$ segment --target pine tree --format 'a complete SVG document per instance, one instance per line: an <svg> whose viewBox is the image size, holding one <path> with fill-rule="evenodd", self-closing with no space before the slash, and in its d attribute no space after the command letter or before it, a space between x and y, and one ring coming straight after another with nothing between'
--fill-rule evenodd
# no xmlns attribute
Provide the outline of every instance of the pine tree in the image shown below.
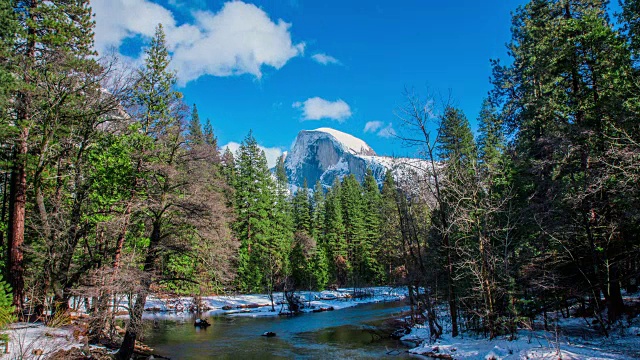
<svg viewBox="0 0 640 360"><path fill-rule="evenodd" d="M222 172L227 184L232 187L235 187L236 168L236 164L235 160L234 155L229 148L226 148L221 158L222 166Z"/></svg>
<svg viewBox="0 0 640 360"><path fill-rule="evenodd" d="M311 219L312 225L312 235L318 243L322 242L324 246L324 229L325 207L324 202L325 196L325 192L323 187L319 180L315 184L314 188L311 205L312 209Z"/></svg>
<svg viewBox="0 0 640 360"><path fill-rule="evenodd" d="M135 170L137 178L148 180L149 176L145 169L151 164L157 166L165 160L164 155L168 152L166 148L171 148L171 136L165 137L165 133L172 133L174 137L180 133L170 130L176 130L177 123L172 116L172 108L181 95L173 89L176 79L176 75L168 70L170 61L162 25L158 25L154 36L149 47L145 52L146 56L144 66L138 70L137 75L139 80L133 94L133 100L139 109L139 113L134 115L138 118L140 132L146 139L137 143L138 158L136 160ZM129 359L133 353L136 339L142 330L141 325L142 315L151 284L151 278L143 277L133 306L129 311L129 320L123 341L117 354L118 359ZM149 243L145 250L144 256L143 271L149 273L154 272L161 238L164 217L162 213L155 213L150 203L145 213L151 217L152 228ZM132 198L139 194L143 199L147 193L151 195L148 200L157 200L158 192L152 195L149 190L156 185L160 188L167 189L169 178L163 173L153 177L163 184L145 183L149 189L136 188L132 194ZM150 145L150 141L161 139L165 140L157 144ZM159 206L165 207L167 203L160 203Z"/></svg>
<svg viewBox="0 0 640 360"><path fill-rule="evenodd" d="M459 109L449 106L445 108L440 123L437 151L438 156L444 163L449 164L455 163L463 166L475 161L476 157L476 149L474 140L469 123L465 115Z"/></svg>
<svg viewBox="0 0 640 360"><path fill-rule="evenodd" d="M383 269L384 279L387 284L392 283L396 283L401 279L398 279L395 273L402 263L402 255L401 250L402 246L401 241L400 221L396 202L398 194L392 171L388 170L385 175L380 200L380 230L379 241L377 245L378 252L377 256Z"/></svg>
<svg viewBox="0 0 640 360"><path fill-rule="evenodd" d="M367 261L369 257L369 247L367 246L364 217L364 204L361 185L352 173L343 179L340 193L345 229L345 239L347 246L348 254L347 259L352 266L351 271L351 281L353 286L360 286L362 281L366 281L366 275Z"/></svg>
<svg viewBox="0 0 640 360"><path fill-rule="evenodd" d="M478 143L478 159L482 166L486 169L494 168L500 160L504 151L505 138L501 122L498 116L496 108L492 106L489 100L484 99L478 121L479 132Z"/></svg>
<svg viewBox="0 0 640 360"><path fill-rule="evenodd" d="M307 235L311 235L311 229L312 225L311 218L311 205L309 199L309 192L307 184L305 179L303 187L296 192L293 199L293 208L294 222L296 231L300 231L306 233Z"/></svg>
<svg viewBox="0 0 640 360"><path fill-rule="evenodd" d="M440 118L438 133L438 140L436 148L437 154L443 164L441 189L438 194L438 209L434 215L443 247L443 257L445 261L445 271L447 275L447 295L452 321L452 336L457 336L458 332L457 320L458 314L458 291L455 283L456 271L455 265L456 261L456 251L455 247L464 236L459 230L456 224L457 207L463 205L459 201L469 202L468 198L463 194L468 190L468 186L473 180L475 174L476 148L473 136L466 116L458 109L447 106Z"/></svg>
<svg viewBox="0 0 640 360"><path fill-rule="evenodd" d="M215 135L214 134L213 128L211 122L209 118L207 118L203 129L204 133L203 134L205 143L215 148L217 148L217 139Z"/></svg>
<svg viewBox="0 0 640 360"><path fill-rule="evenodd" d="M502 104L502 116L510 128L516 131L515 139L517 182L525 219L536 219L522 229L531 229L523 234L523 242L530 245L519 254L561 253L567 256L567 262L552 269L546 263L531 265L538 273L529 272L540 284L540 278L549 275L542 283L552 282L559 278L570 279L565 285L570 287L580 283L594 291L589 295L598 300L603 293L609 307L609 319L616 319L624 307L619 291L619 282L606 280L619 277L617 265L609 266L609 259L619 257L626 239L613 229L626 227L618 221L626 218L622 212L613 211L609 206L612 202L626 201L616 195L616 180L608 174L615 171L608 165L625 157L605 149L628 147L617 140L637 110L627 99L636 98L628 84L634 83L631 57L626 44L609 22L605 1L582 0L578 1L533 1L516 11L510 50L515 66L501 66L496 63L494 70L495 94ZM542 299L553 294L547 293L549 286L541 286ZM576 255L588 260L580 264L572 263ZM578 267L568 272L570 266ZM633 14L629 18L631 27ZM607 241L614 238L621 241Z"/></svg>
<svg viewBox="0 0 640 360"><path fill-rule="evenodd" d="M24 292L24 261L25 221L27 202L27 178L42 196L42 177L52 158L59 156L59 138L81 126L88 114L96 114L89 109L96 103L91 100L99 97L99 75L103 72L93 55L93 24L88 0L71 2L61 1L29 1L11 2L14 14L18 16L18 29L14 36L3 37L2 42L15 40L14 50L3 59L12 71L14 81L12 111L15 115L13 133L9 142L14 151L10 155L12 164L9 203L7 269L7 279L13 288L16 311L21 311ZM3 3L3 27L5 31L13 26L12 16L5 17L8 5ZM41 154L37 162L30 154ZM67 267L67 255L60 266Z"/></svg>
<svg viewBox="0 0 640 360"><path fill-rule="evenodd" d="M196 105L194 104L192 109L191 118L188 131L189 131L188 141L189 141L192 147L198 146L199 145L203 145L205 142L205 138L203 134L202 127L198 113Z"/></svg>
<svg viewBox="0 0 640 360"><path fill-rule="evenodd" d="M325 200L325 210L324 229L325 227L324 242L326 245L326 251L330 266L331 281L335 281L341 285L346 285L349 272L351 268L348 255L348 247L345 236L346 231L341 202L341 185L339 179L336 178L330 190L327 192Z"/></svg>
<svg viewBox="0 0 640 360"><path fill-rule="evenodd" d="M317 245L311 259L309 263L311 278L310 288L319 291L325 289L329 281L329 264L325 248L322 246Z"/></svg>
<svg viewBox="0 0 640 360"><path fill-rule="evenodd" d="M228 214L224 206L224 198L219 186L217 156L201 156L184 145L187 132L184 104L180 100L182 95L174 89L176 74L168 70L170 62L162 26L159 25L146 53L145 64L139 71L133 98L136 106L130 111L138 123L137 134L147 139L137 144L135 172L137 187L132 195L139 203L132 215L132 223L140 223L142 234L148 241L137 245L142 261L139 265L142 271L136 291L134 305L129 311L129 319L123 342L117 355L118 359L130 359L136 339L142 330L142 314L152 283L165 273L194 274L198 272L195 256L209 256L200 252L206 251L215 252L217 247L230 246L227 221ZM168 265L164 269L160 268L159 263Z"/></svg>
<svg viewBox="0 0 640 360"><path fill-rule="evenodd" d="M286 170L284 164L284 155L280 155L277 160L275 169L276 187L276 203L274 207L274 220L275 228L274 239L278 244L278 249L279 255L282 259L282 267L283 277L289 276L291 272L291 265L289 253L291 251L294 239L294 230L295 226L294 222L292 205L290 200L288 179L286 174Z"/></svg>
<svg viewBox="0 0 640 360"><path fill-rule="evenodd" d="M11 91L15 85L15 80L12 74L14 65L9 60L15 44L18 25L17 17L12 7L12 0L0 0L0 60L0 88L0 109L5 109L8 104L7 101L11 95ZM2 111L2 117L0 123L0 139L4 139L10 129L5 128L8 124L8 119L5 119L6 111Z"/></svg>
<svg viewBox="0 0 640 360"><path fill-rule="evenodd" d="M640 2L637 0L622 0L620 3L622 7L622 13L619 15L622 25L624 31L631 50L636 61L639 59L640 53Z"/></svg>
<svg viewBox="0 0 640 360"><path fill-rule="evenodd" d="M238 279L240 288L244 291L253 292L262 290L267 271L265 267L267 260L266 256L270 255L267 250L270 244L272 232L272 220L270 214L273 210L274 199L272 197L273 185L264 152L258 146L257 142L250 131L242 143L238 151L235 187L235 207L237 214L237 219L234 228L237 237L241 242L238 263Z"/></svg>
<svg viewBox="0 0 640 360"><path fill-rule="evenodd" d="M361 249L364 272L363 279L370 282L380 282L382 279L382 271L378 260L380 255L388 250L376 246L379 242L381 231L381 199L379 187L371 169L367 169L363 183L364 217L365 236L362 243Z"/></svg>
<svg viewBox="0 0 640 360"><path fill-rule="evenodd" d="M12 0L0 0L0 143L7 144L14 135L12 122L9 116L10 99L12 91L17 84L12 74L14 71L12 63L8 60L14 47L18 25L17 17L11 5ZM6 214L6 207L9 193L7 188L9 173L3 170L1 179L2 183L2 208L0 212L3 216L0 220L2 227L0 230L0 243L5 244L6 235L5 232L6 228L4 214ZM3 169L8 168L6 150L2 149L0 153L0 163Z"/></svg>

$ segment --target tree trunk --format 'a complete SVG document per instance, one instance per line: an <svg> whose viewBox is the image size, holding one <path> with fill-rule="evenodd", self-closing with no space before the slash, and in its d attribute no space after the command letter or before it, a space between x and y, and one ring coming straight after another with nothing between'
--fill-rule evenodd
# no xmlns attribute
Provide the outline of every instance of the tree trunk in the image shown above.
<svg viewBox="0 0 640 360"><path fill-rule="evenodd" d="M123 247L127 232L127 229L129 225L129 221L131 212L133 199L128 202L125 210L124 217L124 223L121 231L118 236L117 243L115 251L113 266L115 268L119 268L120 264L121 256Z"/></svg>
<svg viewBox="0 0 640 360"><path fill-rule="evenodd" d="M23 252L26 198L27 185L26 178L27 141L29 134L29 128L25 126L21 130L14 159L15 162L11 178L9 220L8 256L7 261L8 275L8 279L13 291L13 303L17 312L21 312L23 308L24 282Z"/></svg>
<svg viewBox="0 0 640 360"><path fill-rule="evenodd" d="M449 235L445 233L444 240L444 245L446 249L447 257L447 276L448 284L447 288L448 296L448 300L450 311L452 330L452 337L456 337L458 334L458 328L457 317L458 315L456 299L456 294L454 286L453 271L453 262L452 257L451 250L449 246Z"/></svg>
<svg viewBox="0 0 640 360"><path fill-rule="evenodd" d="M150 290L151 282L151 273L155 266L156 254L157 247L160 241L161 225L159 221L154 221L149 245L145 259L143 270L147 277L143 278L133 308L130 312L130 317L124 339L116 356L117 360L129 360L134 351L135 343L137 336L142 330L142 316L147 296Z"/></svg>
<svg viewBox="0 0 640 360"><path fill-rule="evenodd" d="M116 359L121 360L129 360L133 354L135 349L135 343L139 333L142 331L142 315L146 301L148 290L141 290L137 295L135 303L130 313L130 317L129 324L125 333L123 341L119 350L116 354ZM146 284L142 287L148 287L151 283L148 281L142 281Z"/></svg>
<svg viewBox="0 0 640 360"><path fill-rule="evenodd" d="M609 282L609 298L607 303L608 309L608 319L609 323L613 323L617 321L625 311L625 307L623 299L621 294L620 283L618 278L618 274L617 265L609 265L609 272L608 276Z"/></svg>

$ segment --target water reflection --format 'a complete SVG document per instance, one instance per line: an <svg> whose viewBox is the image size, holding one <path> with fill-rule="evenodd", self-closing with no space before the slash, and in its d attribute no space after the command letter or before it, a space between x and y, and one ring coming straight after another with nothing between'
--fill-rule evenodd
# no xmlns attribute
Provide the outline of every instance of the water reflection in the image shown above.
<svg viewBox="0 0 640 360"><path fill-rule="evenodd" d="M208 318L211 326L205 329L194 328L192 318L180 321L170 320L158 320L157 328L149 328L144 341L153 348L156 353L175 359L304 359L360 359L389 357L400 350L401 355L391 356L397 359L410 357L404 344L388 337L389 331L382 326L383 321L401 313L407 309L402 302L365 305L331 312L305 314L293 317L255 318L223 316L212 316ZM268 331L274 331L278 336L270 338L259 336Z"/></svg>

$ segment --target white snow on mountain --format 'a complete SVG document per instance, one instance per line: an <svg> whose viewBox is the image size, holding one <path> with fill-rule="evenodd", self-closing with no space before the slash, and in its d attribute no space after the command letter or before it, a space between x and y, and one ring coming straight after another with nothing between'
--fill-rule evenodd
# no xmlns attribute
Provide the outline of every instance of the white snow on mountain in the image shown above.
<svg viewBox="0 0 640 360"><path fill-rule="evenodd" d="M375 151L364 141L349 134L330 128L319 128L311 131L328 133L332 136L342 145L349 151L354 154L359 155L376 155Z"/></svg>
<svg viewBox="0 0 640 360"><path fill-rule="evenodd" d="M308 187L313 187L316 181L320 181L323 186L330 187L336 178L340 179L349 174L354 174L359 181L363 181L367 169L371 170L378 183L381 184L387 171L391 169L395 176L403 176L425 162L417 159L399 158L380 156L364 141L349 134L330 128L321 128L313 130L304 130L299 133L293 146L285 160L285 166L292 188L301 188L306 179Z"/></svg>

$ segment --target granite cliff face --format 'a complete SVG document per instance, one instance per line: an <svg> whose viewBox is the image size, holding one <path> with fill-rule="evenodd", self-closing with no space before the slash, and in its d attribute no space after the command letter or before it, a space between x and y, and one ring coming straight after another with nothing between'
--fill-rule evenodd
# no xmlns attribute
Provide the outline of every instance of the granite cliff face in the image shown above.
<svg viewBox="0 0 640 360"><path fill-rule="evenodd" d="M290 184L296 187L302 187L305 180L311 189L318 179L324 187L330 187L336 178L340 178L349 174L354 174L359 181L363 181L367 168L371 169L378 183L382 183L387 169L391 169L394 159L387 157L378 156L372 148L362 140L340 131L329 128L320 128L313 130L304 130L299 133L292 149L286 156L285 165Z"/></svg>

